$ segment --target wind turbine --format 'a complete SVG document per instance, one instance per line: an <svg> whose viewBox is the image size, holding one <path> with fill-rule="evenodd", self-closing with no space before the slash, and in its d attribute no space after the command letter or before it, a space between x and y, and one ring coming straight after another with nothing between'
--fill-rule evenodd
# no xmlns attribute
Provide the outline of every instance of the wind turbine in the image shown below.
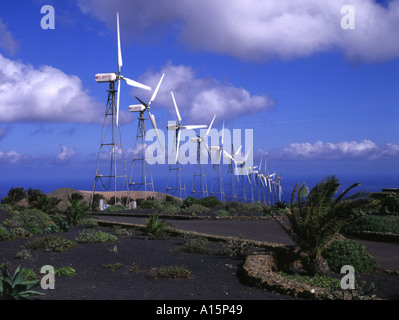
<svg viewBox="0 0 399 320"><path fill-rule="evenodd" d="M238 198L237 197L235 186L234 169L236 167L235 162L235 157L240 153L242 146L239 147L237 151L234 151L234 146L232 143L232 153L230 154L224 149L222 149L223 153L223 155L229 159L230 159L230 162L228 167L226 188L225 199L232 200L230 201L234 201ZM233 164L234 162L234 166L233 168Z"/></svg>
<svg viewBox="0 0 399 320"><path fill-rule="evenodd" d="M225 200L225 196L223 184L223 179L221 171L221 161L223 153L224 131L224 127L225 123L223 120L223 127L222 131L221 144L216 146L210 146L209 149L212 155L212 151L216 151L216 163L212 163L212 156L211 158L211 162L213 166L213 175L211 185L211 195L219 194L220 196L220 200L224 202ZM216 192L212 189L214 189L214 182L215 180L218 186L218 191Z"/></svg>
<svg viewBox="0 0 399 320"><path fill-rule="evenodd" d="M183 129L190 130L205 128L207 128L207 125L182 125L182 120L176 101L176 100L172 90L171 94L174 105L177 118L177 124L170 124L167 126L167 130L175 131L175 142L174 147L176 151L175 162L175 166L169 163L169 170L166 191L167 194L176 194L178 191L181 199L186 196L186 192L183 174L183 168L181 164L178 160L180 147L181 132ZM175 178L176 184L175 188L170 187L170 177L174 170L176 173ZM170 159L167 160L170 161Z"/></svg>
<svg viewBox="0 0 399 320"><path fill-rule="evenodd" d="M118 57L117 61L118 71L117 73L100 73L95 75L95 79L97 83L109 83L108 97L107 101L102 133L101 141L97 164L96 173L94 181L92 200L93 202L97 181L100 181L104 190L110 190L113 181L114 187L115 203L116 205L117 178L123 178L124 180L125 187L127 189L127 183L125 162L123 150L121 130L119 123L120 87L121 79L125 81L128 85L148 90L151 90L151 88L134 80L132 80L121 75L121 70L123 63L122 59L120 35L119 20L119 13L117 13L117 41ZM117 158L120 149L121 160L123 164L123 172L121 173L117 171ZM102 158L110 158L110 164L105 172L103 172L104 169L100 162ZM115 82L118 82L118 90L115 90ZM111 150L103 152L103 148ZM118 132L119 140L117 142L117 130ZM108 127L111 132L108 134ZM103 181L107 178L107 182ZM105 153L105 156L100 156Z"/></svg>
<svg viewBox="0 0 399 320"><path fill-rule="evenodd" d="M207 185L206 180L205 173L201 157L201 144L204 143L206 149L209 157L210 157L210 151L209 147L206 142L206 139L210 131L216 116L215 114L207 130L205 135L202 138L199 134L196 138L191 138L191 142L197 143L197 161L195 165L194 170L192 189L191 195L193 196L204 197L208 196ZM199 178L199 191L196 190L196 182L198 176ZM199 168L199 174L196 172Z"/></svg>
<svg viewBox="0 0 399 320"><path fill-rule="evenodd" d="M144 187L145 199L147 199L147 184L150 188L150 191L154 192L154 188L151 170L151 167L146 160L146 151L148 147L146 137L145 121L144 112L147 111L152 125L155 131L162 152L164 152L161 140L159 137L158 129L154 115L150 111L150 106L156 97L163 80L165 74L163 74L155 90L154 91L150 100L147 104L137 97L136 98L141 104L129 106L129 112L139 112L138 126L134 150L133 161L131 169L129 184L129 194L131 189L138 190ZM135 179L133 175L134 172L141 172L141 176L139 179ZM139 169L135 169L135 163L139 162ZM147 179L148 175L149 181Z"/></svg>

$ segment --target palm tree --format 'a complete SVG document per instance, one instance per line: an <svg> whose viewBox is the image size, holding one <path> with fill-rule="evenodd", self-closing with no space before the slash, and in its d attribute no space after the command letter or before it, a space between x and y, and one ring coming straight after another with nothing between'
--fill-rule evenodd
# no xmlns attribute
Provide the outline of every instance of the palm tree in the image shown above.
<svg viewBox="0 0 399 320"><path fill-rule="evenodd" d="M361 184L355 183L345 190L336 199L335 196L341 184L335 176L327 176L314 187L309 194L308 187L304 184L295 186L292 193L289 207L286 210L284 215L288 218L289 225L285 224L283 220L272 213L273 217L286 232L299 248L304 258L304 266L309 273L328 273L329 270L328 265L322 256L322 253L334 236L340 231L342 227L365 213L366 210L376 205L375 201L369 199L369 194L365 192L359 192L350 196L344 197L353 189Z"/></svg>
<svg viewBox="0 0 399 320"><path fill-rule="evenodd" d="M1 203L6 204L14 205L18 203L20 201L26 198L27 194L27 191L23 189L25 188L20 188L16 187L18 188L11 188L8 192L7 196L1 199Z"/></svg>

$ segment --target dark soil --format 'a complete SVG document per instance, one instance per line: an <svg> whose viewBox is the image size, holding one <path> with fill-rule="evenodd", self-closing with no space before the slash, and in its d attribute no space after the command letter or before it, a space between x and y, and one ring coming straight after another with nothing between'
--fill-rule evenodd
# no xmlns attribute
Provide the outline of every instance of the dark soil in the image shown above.
<svg viewBox="0 0 399 320"><path fill-rule="evenodd" d="M39 286L36 290L46 294L39 299L46 300L294 300L291 296L273 293L246 285L244 281L240 281L237 273L242 259L220 255L221 243L208 242L207 246L212 250L209 254L193 254L177 252L184 242L183 238L164 238L153 240L133 229L131 236L118 236L118 240L112 243L98 244L87 244L79 243L77 247L71 248L65 252L59 253L42 250L30 250L32 257L27 259L16 259L16 254L20 251L22 246L34 239L19 239L11 241L0 241L0 263L7 261L11 264L9 269L12 274L18 266L33 269L40 278L40 268L45 265L50 265L57 269L66 266L72 266L76 271L77 277L68 277L56 276L55 290L42 290ZM392 300L399 299L399 276L382 273L361 274L360 279L376 285L378 297ZM182 266L191 272L189 279L155 278L151 276L151 270L164 266ZM84 228L80 227L71 227L69 231L57 234L51 234L74 240ZM121 264L120 268L113 271L103 265ZM95 229L113 233L112 228L96 227ZM0 222L7 214L0 212ZM48 235L43 233L35 238ZM111 252L116 246L117 252Z"/></svg>
<svg viewBox="0 0 399 320"><path fill-rule="evenodd" d="M211 254L195 254L175 252L185 241L180 238L150 240L144 235L139 235L139 231L133 231L132 235L124 238L119 236L117 242L101 244L87 244L79 243L77 247L71 248L64 252L60 253L43 250L30 250L32 257L24 260L14 258L23 245L34 240L31 238L0 242L0 262L9 261L9 270L11 274L19 266L32 269L40 276L40 268L45 265L50 265L57 269L66 266L72 266L76 271L77 277L66 277L56 276L55 290L43 290L39 287L35 289L46 294L39 299L46 300L192 300L291 300L293 297L272 293L242 284L237 276L237 271L241 260L217 254L219 244L211 243L206 244L213 250ZM149 272L152 268L158 268L164 266L183 266L191 272L191 279L154 279ZM74 240L84 228L78 227L71 227L69 231L57 234L51 234ZM122 267L113 271L103 265L121 263ZM112 233L109 228L97 227L95 228ZM116 245L117 253L110 252ZM49 234L43 234L36 237L42 237Z"/></svg>

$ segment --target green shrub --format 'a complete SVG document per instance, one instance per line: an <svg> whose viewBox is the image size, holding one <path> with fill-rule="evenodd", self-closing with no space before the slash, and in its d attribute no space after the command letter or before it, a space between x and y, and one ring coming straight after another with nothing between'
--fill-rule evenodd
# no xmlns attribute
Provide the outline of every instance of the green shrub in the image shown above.
<svg viewBox="0 0 399 320"><path fill-rule="evenodd" d="M37 276L34 270L28 268L23 270L25 271L23 272L24 276L24 281L35 281L37 277Z"/></svg>
<svg viewBox="0 0 399 320"><path fill-rule="evenodd" d="M93 228L99 225L97 219L90 217L86 217L79 221L79 226L86 228Z"/></svg>
<svg viewBox="0 0 399 320"><path fill-rule="evenodd" d="M0 211L2 211L6 212L11 213L13 210L12 206L9 204L0 203Z"/></svg>
<svg viewBox="0 0 399 320"><path fill-rule="evenodd" d="M391 219L383 217L367 215L360 217L348 225L343 228L343 232L347 232L356 231L354 232L363 231L377 232L388 233L395 233L399 234L399 219Z"/></svg>
<svg viewBox="0 0 399 320"><path fill-rule="evenodd" d="M183 200L183 202L181 206L182 209L185 209L191 207L192 205L197 203L197 199L196 199L193 197L187 197L187 198Z"/></svg>
<svg viewBox="0 0 399 320"><path fill-rule="evenodd" d="M106 232L104 232L100 230L93 230L89 229L91 230L84 230L80 232L78 237L75 240L79 242L86 243L100 243L113 242L119 239L116 236Z"/></svg>
<svg viewBox="0 0 399 320"><path fill-rule="evenodd" d="M366 247L362 244L355 241L349 240L344 241L333 241L330 246L323 251L322 256L326 259L331 270L336 273L340 273L341 268L345 265L352 265L357 273L369 272L380 268L374 257L368 252Z"/></svg>
<svg viewBox="0 0 399 320"><path fill-rule="evenodd" d="M160 203L154 199L148 198L150 199L144 200L142 200L138 202L137 203L138 208L145 209L153 209L160 208Z"/></svg>
<svg viewBox="0 0 399 320"><path fill-rule="evenodd" d="M122 211L128 209L124 206L120 205L112 205L108 207L103 211L106 213L113 213Z"/></svg>
<svg viewBox="0 0 399 320"><path fill-rule="evenodd" d="M24 259L22 260L28 259L32 257L30 251L26 249L22 249L18 252L17 253L15 258L18 259Z"/></svg>
<svg viewBox="0 0 399 320"><path fill-rule="evenodd" d="M197 201L197 204L199 204L206 207L210 208L219 207L223 204L220 200L213 196L207 196L209 197L202 198Z"/></svg>
<svg viewBox="0 0 399 320"><path fill-rule="evenodd" d="M43 228L49 225L53 224L53 220L46 214L39 210L30 208L20 212L14 211L10 214L5 224L10 228L14 229L15 228L20 228L26 230L28 234L27 236L34 236L41 233ZM15 233L16 236L19 233Z"/></svg>
<svg viewBox="0 0 399 320"><path fill-rule="evenodd" d="M160 205L162 206L160 207L159 212L162 215L174 215L180 212L180 208L176 206L171 203L168 203L166 202Z"/></svg>
<svg viewBox="0 0 399 320"><path fill-rule="evenodd" d="M184 243L181 247L176 250L176 252L180 252L196 254L207 254L211 252L211 249L210 249L206 246L208 242L206 238L198 236L186 235L184 237Z"/></svg>
<svg viewBox="0 0 399 320"><path fill-rule="evenodd" d="M116 205L119 201L120 203L120 199L118 197L112 196L111 198L106 201L108 205L112 205L110 206Z"/></svg>
<svg viewBox="0 0 399 320"><path fill-rule="evenodd" d="M54 273L58 276L71 277L75 277L76 275L76 270L70 266L65 266L58 269L56 269Z"/></svg>
<svg viewBox="0 0 399 320"><path fill-rule="evenodd" d="M61 237L49 235L42 238L37 239L23 246L22 248L31 249L33 250L44 249L48 251L60 252L64 252L69 248L75 247L77 245L76 242Z"/></svg>
<svg viewBox="0 0 399 320"><path fill-rule="evenodd" d="M187 267L181 266L161 266L163 267L155 268L151 268L148 274L152 277L156 279L160 278L177 279L187 279L191 278L191 271L186 268Z"/></svg>
<svg viewBox="0 0 399 320"><path fill-rule="evenodd" d="M2 226L0 226L0 241L5 241L10 240L11 237L9 233L6 228L5 228Z"/></svg>
<svg viewBox="0 0 399 320"><path fill-rule="evenodd" d="M224 217L231 216L230 212L225 210L220 209L220 210L215 211L215 215L217 216Z"/></svg>
<svg viewBox="0 0 399 320"><path fill-rule="evenodd" d="M323 276L316 274L312 277L308 276L298 275L299 274L290 275L280 271L278 274L283 276L286 278L297 281L305 283L315 287L324 288L330 291L340 290L341 288L341 284L340 279L335 278L331 277Z"/></svg>
<svg viewBox="0 0 399 320"><path fill-rule="evenodd" d="M210 209L201 205L197 204L194 204L190 206L183 209L182 208L182 213L186 214L190 214L190 215L194 214L196 215L209 213L210 211Z"/></svg>
<svg viewBox="0 0 399 320"><path fill-rule="evenodd" d="M381 199L380 204L380 208L379 213L382 214L386 214L399 213L399 193L392 193Z"/></svg>
<svg viewBox="0 0 399 320"><path fill-rule="evenodd" d="M167 195L164 203L168 203L180 208L182 206L183 202L181 199L168 195Z"/></svg>

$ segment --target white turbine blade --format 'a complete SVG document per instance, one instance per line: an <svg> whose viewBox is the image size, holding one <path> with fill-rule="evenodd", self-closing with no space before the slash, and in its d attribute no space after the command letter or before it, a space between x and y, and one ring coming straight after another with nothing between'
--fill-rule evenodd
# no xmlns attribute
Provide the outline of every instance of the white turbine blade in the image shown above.
<svg viewBox="0 0 399 320"><path fill-rule="evenodd" d="M150 120L155 131L159 144L161 148L162 152L164 152L164 149L160 139L157 126L155 116L153 114L152 115L148 109L147 109L149 114Z"/></svg>
<svg viewBox="0 0 399 320"><path fill-rule="evenodd" d="M244 160L245 163L249 155L251 148L249 148L248 152L245 157Z"/></svg>
<svg viewBox="0 0 399 320"><path fill-rule="evenodd" d="M121 72L121 68L123 64L122 58L121 47L120 35L119 20L119 13L117 13L117 31L118 49L118 76L119 76Z"/></svg>
<svg viewBox="0 0 399 320"><path fill-rule="evenodd" d="M186 125L188 126L183 126L181 127L187 130L191 130L198 129L207 128L207 125Z"/></svg>
<svg viewBox="0 0 399 320"><path fill-rule="evenodd" d="M213 118L213 119L209 127L208 128L208 129L203 139L207 139L206 138L208 135L210 131L214 121L216 117L216 114Z"/></svg>
<svg viewBox="0 0 399 320"><path fill-rule="evenodd" d="M131 79L123 77L120 77L124 80L125 80L128 85L139 88L144 89L150 91L152 90L151 87L144 84L143 84Z"/></svg>
<svg viewBox="0 0 399 320"><path fill-rule="evenodd" d="M176 162L177 164L179 153L179 147L181 134L181 130L178 130L176 145Z"/></svg>
<svg viewBox="0 0 399 320"><path fill-rule="evenodd" d="M236 157L240 152L242 148L242 145L241 145L235 154Z"/></svg>
<svg viewBox="0 0 399 320"><path fill-rule="evenodd" d="M224 150L223 151L223 152L225 156L233 161L234 161L233 157Z"/></svg>
<svg viewBox="0 0 399 320"><path fill-rule="evenodd" d="M148 105L150 106L150 105L155 99L159 90L161 84L163 80L165 74L163 74L153 94L150 101L149 101Z"/></svg>
<svg viewBox="0 0 399 320"><path fill-rule="evenodd" d="M259 172L261 172L262 159L261 157L259 168Z"/></svg>
<svg viewBox="0 0 399 320"><path fill-rule="evenodd" d="M266 174L267 164L267 159L265 159L265 163L264 174Z"/></svg>
<svg viewBox="0 0 399 320"><path fill-rule="evenodd" d="M224 131L225 121L223 121L222 135L221 142L221 148L223 148L224 136Z"/></svg>
<svg viewBox="0 0 399 320"><path fill-rule="evenodd" d="M119 126L119 113L120 97L120 79L118 82L118 92L117 99L116 116L116 125Z"/></svg>
<svg viewBox="0 0 399 320"><path fill-rule="evenodd" d="M181 118L178 107L177 108L177 104L174 96L173 91L171 91L172 98L173 100L176 113L179 125L181 122Z"/></svg>

